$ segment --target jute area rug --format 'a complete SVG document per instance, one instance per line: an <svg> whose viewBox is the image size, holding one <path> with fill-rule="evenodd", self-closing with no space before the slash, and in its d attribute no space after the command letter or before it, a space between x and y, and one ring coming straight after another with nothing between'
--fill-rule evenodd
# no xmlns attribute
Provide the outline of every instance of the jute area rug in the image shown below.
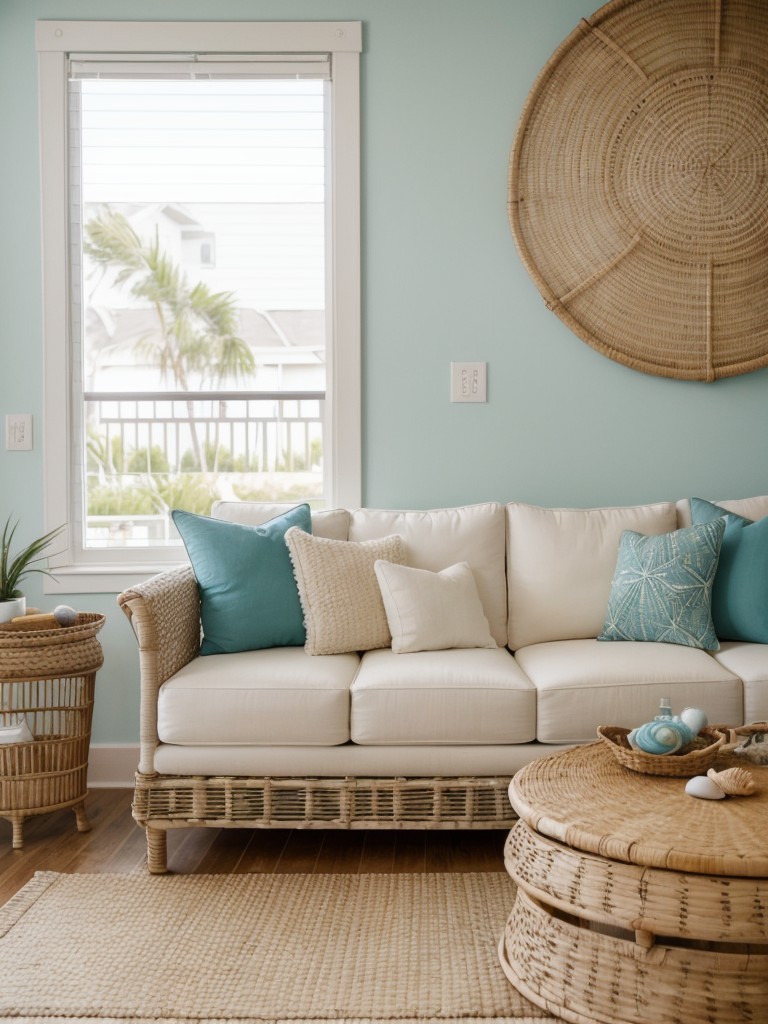
<svg viewBox="0 0 768 1024"><path fill-rule="evenodd" d="M507 980L498 962L497 945L514 898L514 886L505 873L488 873L150 876L40 872L0 910L0 1021L7 1022L159 1021L168 1022L366 1022L464 1021L525 1024L555 1021L520 996Z"/></svg>

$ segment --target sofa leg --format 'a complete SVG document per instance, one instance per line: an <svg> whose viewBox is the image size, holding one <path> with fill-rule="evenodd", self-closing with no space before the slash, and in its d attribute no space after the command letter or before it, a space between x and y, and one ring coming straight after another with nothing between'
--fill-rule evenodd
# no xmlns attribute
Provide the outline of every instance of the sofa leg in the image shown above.
<svg viewBox="0 0 768 1024"><path fill-rule="evenodd" d="M157 829L147 826L146 831L147 853L147 864L150 874L162 874L167 873L167 831L163 829Z"/></svg>

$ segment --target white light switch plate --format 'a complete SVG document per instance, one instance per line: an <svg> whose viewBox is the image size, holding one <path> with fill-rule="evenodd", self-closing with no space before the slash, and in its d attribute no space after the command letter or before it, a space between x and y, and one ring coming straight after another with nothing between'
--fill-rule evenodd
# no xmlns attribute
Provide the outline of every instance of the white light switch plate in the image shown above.
<svg viewBox="0 0 768 1024"><path fill-rule="evenodd" d="M487 386L487 364L483 362L451 362L451 402L486 402Z"/></svg>
<svg viewBox="0 0 768 1024"><path fill-rule="evenodd" d="M6 451L26 451L32 449L32 414L8 413L6 417Z"/></svg>

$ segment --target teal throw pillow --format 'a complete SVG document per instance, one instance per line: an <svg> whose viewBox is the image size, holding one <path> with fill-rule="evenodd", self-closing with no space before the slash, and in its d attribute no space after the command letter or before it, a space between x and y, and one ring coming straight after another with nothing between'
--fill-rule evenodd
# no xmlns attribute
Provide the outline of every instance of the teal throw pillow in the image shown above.
<svg viewBox="0 0 768 1024"><path fill-rule="evenodd" d="M249 526L215 519L180 510L173 510L172 517L185 545L199 587L203 636L200 653L204 655L286 646L302 646L306 637L297 585L284 535L288 529L294 526L311 533L310 505L302 504L260 526Z"/></svg>
<svg viewBox="0 0 768 1024"><path fill-rule="evenodd" d="M617 563L612 583L605 624L597 640L627 640L664 642L712 650L720 647L711 617L711 596L725 524L722 519L705 524L694 526L659 535L649 536L626 530L621 535Z"/></svg>
<svg viewBox="0 0 768 1024"><path fill-rule="evenodd" d="M691 512L694 523L705 523L721 518L725 521L725 529L712 597L712 614L716 634L722 640L736 640L768 644L768 517L753 521L700 498L691 498Z"/></svg>

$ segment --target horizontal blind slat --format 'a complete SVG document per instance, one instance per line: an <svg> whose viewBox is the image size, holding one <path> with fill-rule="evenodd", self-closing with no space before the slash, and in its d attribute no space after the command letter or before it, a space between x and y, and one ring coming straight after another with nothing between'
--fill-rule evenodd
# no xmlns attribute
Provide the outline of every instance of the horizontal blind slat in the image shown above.
<svg viewBox="0 0 768 1024"><path fill-rule="evenodd" d="M330 79L331 63L329 54L286 55L282 54L227 55L223 54L153 54L145 55L117 54L94 54L90 55L72 54L69 60L69 76L74 80L93 78L243 78L280 77Z"/></svg>

